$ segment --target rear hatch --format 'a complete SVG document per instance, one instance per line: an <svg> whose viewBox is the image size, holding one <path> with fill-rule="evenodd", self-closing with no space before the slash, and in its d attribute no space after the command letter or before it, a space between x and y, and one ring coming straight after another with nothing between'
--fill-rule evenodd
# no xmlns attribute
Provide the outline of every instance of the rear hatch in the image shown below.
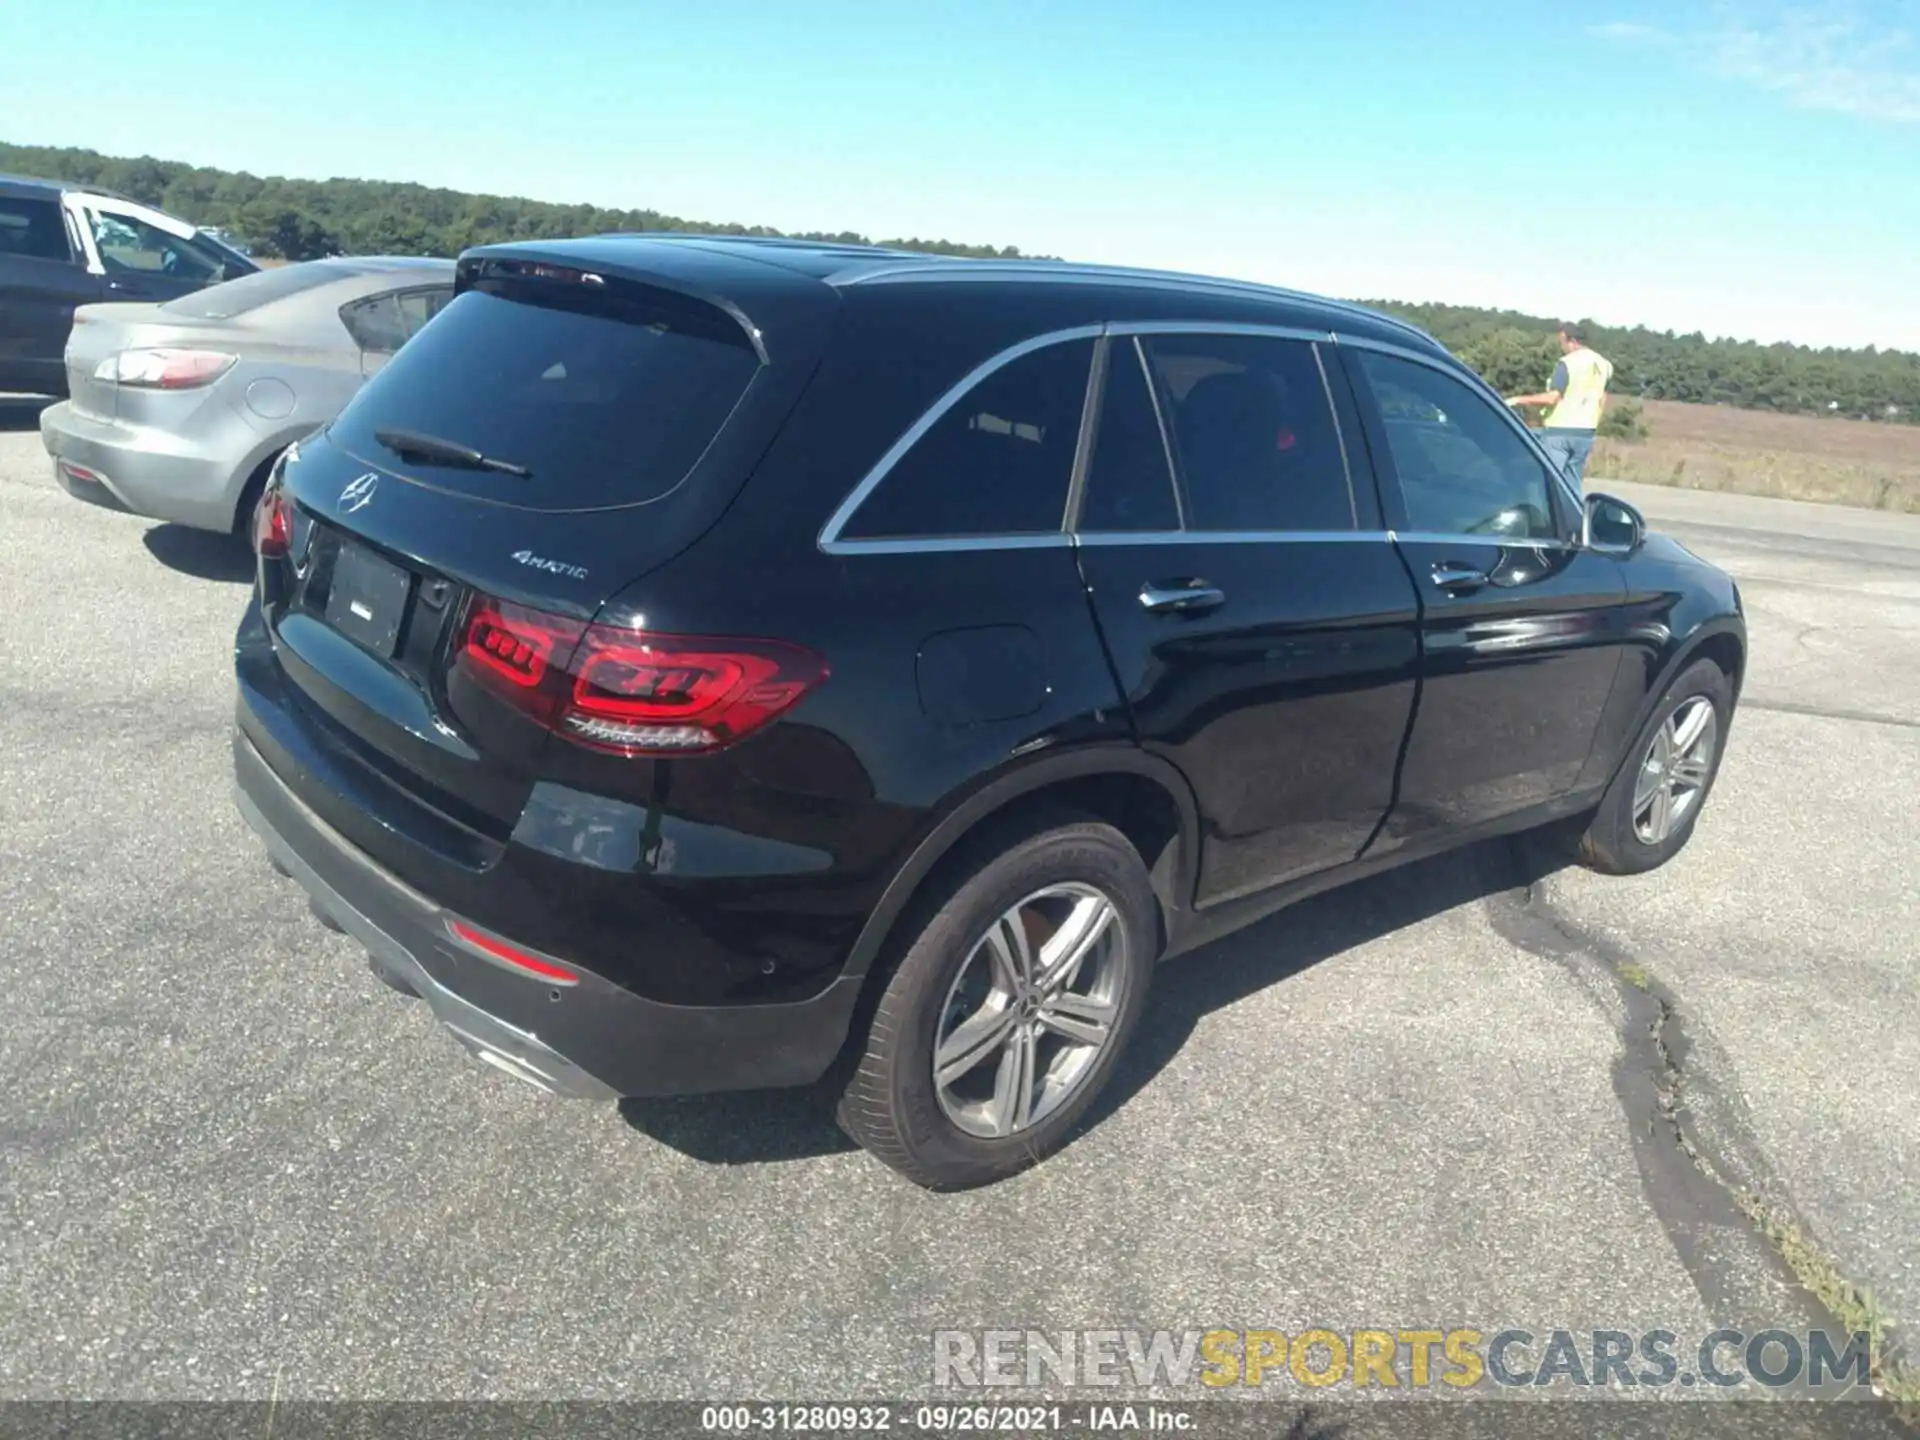
<svg viewBox="0 0 1920 1440"><path fill-rule="evenodd" d="M817 360L836 301L828 287L781 270L684 246L629 241L492 248L463 258L455 297L282 472L288 555L262 561L262 608L294 702L340 756L464 828L503 840L523 806L552 735L460 664L482 617L519 606L567 624L589 622L611 595L693 543L730 504L787 415Z"/></svg>

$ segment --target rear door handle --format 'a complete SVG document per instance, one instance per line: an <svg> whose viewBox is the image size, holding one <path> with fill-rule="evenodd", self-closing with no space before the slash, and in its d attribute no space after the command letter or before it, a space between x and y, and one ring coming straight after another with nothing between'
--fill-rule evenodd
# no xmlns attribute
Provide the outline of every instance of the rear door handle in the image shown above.
<svg viewBox="0 0 1920 1440"><path fill-rule="evenodd" d="M1434 565L1431 572L1432 583L1440 589L1451 592L1475 589L1488 584L1491 579L1486 571L1454 562L1439 562Z"/></svg>
<svg viewBox="0 0 1920 1440"><path fill-rule="evenodd" d="M1143 608L1152 613L1198 613L1214 609L1225 602L1224 592L1202 580L1190 580L1147 582L1141 589L1139 599Z"/></svg>

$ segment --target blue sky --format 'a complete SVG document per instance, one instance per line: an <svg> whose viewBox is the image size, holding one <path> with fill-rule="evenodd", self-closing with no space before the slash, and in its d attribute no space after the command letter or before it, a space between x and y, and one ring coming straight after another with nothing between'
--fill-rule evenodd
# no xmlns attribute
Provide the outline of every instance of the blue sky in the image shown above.
<svg viewBox="0 0 1920 1440"><path fill-rule="evenodd" d="M269 174L377 177L776 225L1005 243L1070 257L1237 275L1346 295L1449 300L1757 338L1920 347L1920 8L1911 0L1601 0L1577 5L1261 0L972 0L972 4L714 3L332 0L324 6L69 0L0 21L0 138L182 159Z"/></svg>

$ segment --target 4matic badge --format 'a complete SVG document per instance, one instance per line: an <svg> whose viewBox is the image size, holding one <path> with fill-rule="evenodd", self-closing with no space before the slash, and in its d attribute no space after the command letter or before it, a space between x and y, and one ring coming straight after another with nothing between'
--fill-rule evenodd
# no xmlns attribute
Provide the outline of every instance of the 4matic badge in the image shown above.
<svg viewBox="0 0 1920 1440"><path fill-rule="evenodd" d="M522 565L578 580L585 580L588 575L587 568L538 556L532 551L524 549L513 553L511 558Z"/></svg>

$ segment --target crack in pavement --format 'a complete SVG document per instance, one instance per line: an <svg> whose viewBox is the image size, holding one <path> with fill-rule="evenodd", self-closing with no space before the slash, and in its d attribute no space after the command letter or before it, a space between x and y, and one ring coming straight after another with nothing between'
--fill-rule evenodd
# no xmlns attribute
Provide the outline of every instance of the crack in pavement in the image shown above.
<svg viewBox="0 0 1920 1440"><path fill-rule="evenodd" d="M1627 1118L1645 1197L1707 1310L1719 1322L1752 1335L1763 1329L1826 1330L1841 1348L1849 1328L1802 1282L1767 1231L1813 1234L1758 1138L1748 1109L1731 1082L1734 1067L1709 1030L1687 1015L1677 997L1640 958L1559 910L1544 890L1543 879L1559 863L1536 852L1537 843L1522 837L1510 845L1517 884L1482 901L1493 929L1511 944L1562 969L1600 1010L1616 1018L1622 1047L1613 1069L1614 1089ZM1891 1408L1875 1403L1890 1426L1898 1427ZM1899 1352L1889 1343L1881 1355L1895 1361Z"/></svg>
<svg viewBox="0 0 1920 1440"><path fill-rule="evenodd" d="M1827 719L1851 723L1875 724L1901 728L1920 729L1920 720L1869 711L1830 708L1792 702L1767 700L1746 696L1741 699L1740 709Z"/></svg>
<svg viewBox="0 0 1920 1440"><path fill-rule="evenodd" d="M1784 555L1794 560L1815 559L1835 560L1853 567L1868 566L1912 573L1920 552L1910 545L1894 541L1756 529L1705 521L1671 517L1653 523L1652 528L1690 546L1694 540L1705 542L1715 550L1744 550L1766 558ZM1842 515L1854 507L1837 507Z"/></svg>

